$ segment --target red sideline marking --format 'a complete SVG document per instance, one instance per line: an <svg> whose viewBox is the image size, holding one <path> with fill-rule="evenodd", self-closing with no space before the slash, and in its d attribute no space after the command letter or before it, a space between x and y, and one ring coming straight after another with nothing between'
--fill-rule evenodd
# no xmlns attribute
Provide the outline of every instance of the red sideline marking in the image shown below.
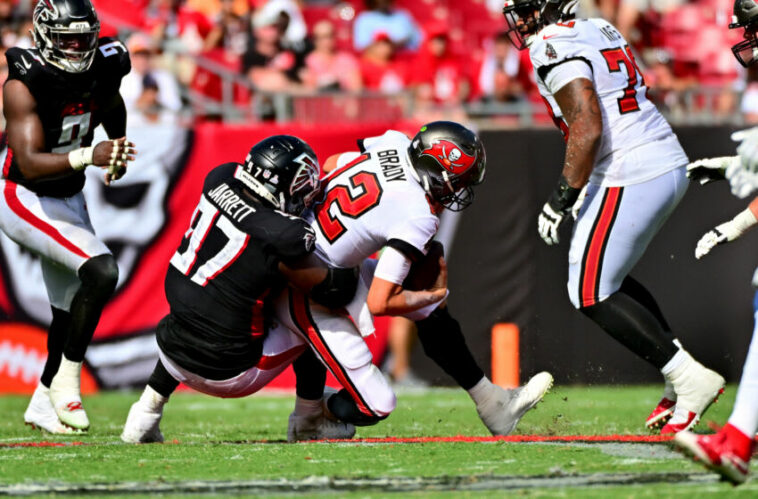
<svg viewBox="0 0 758 499"><path fill-rule="evenodd" d="M402 438L394 437L332 440L321 440L317 442L362 443L464 443L487 442L510 442L514 443L527 442L617 442L640 443L655 443L672 441L673 436L655 435L570 435L554 436L532 435L486 436L467 436L460 435L447 437L410 437Z"/></svg>
<svg viewBox="0 0 758 499"><path fill-rule="evenodd" d="M11 443L0 443L0 448L17 448L40 447L58 447L79 446L84 445L83 442L70 442L66 443L60 442L55 442L43 441L41 442L33 442Z"/></svg>

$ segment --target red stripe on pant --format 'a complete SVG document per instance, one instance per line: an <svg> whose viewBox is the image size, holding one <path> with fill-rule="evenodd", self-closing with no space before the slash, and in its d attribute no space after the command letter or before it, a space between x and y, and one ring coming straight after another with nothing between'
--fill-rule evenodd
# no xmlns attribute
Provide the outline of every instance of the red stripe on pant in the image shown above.
<svg viewBox="0 0 758 499"><path fill-rule="evenodd" d="M80 257L87 259L92 258L70 241L65 238L56 228L38 217L22 204L17 195L18 184L7 180L5 181L4 196L8 207L18 216L54 240L59 244L69 251Z"/></svg>
<svg viewBox="0 0 758 499"><path fill-rule="evenodd" d="M582 307L592 306L598 302L598 293L604 249L610 235L612 225L616 215L622 191L621 187L607 188L599 214L591 233L584 257L580 282L580 302Z"/></svg>
<svg viewBox="0 0 758 499"><path fill-rule="evenodd" d="M256 365L256 368L263 370L272 370L282 366L281 364L288 365L303 353L308 348L306 344L302 344L273 356L262 356Z"/></svg>
<svg viewBox="0 0 758 499"><path fill-rule="evenodd" d="M351 381L340 364L333 356L330 350L323 340L317 327L312 320L309 312L307 298L302 293L290 291L291 304L292 314L297 326L307 337L327 366L337 379L348 392L360 411L364 414L373 417L377 415L367 407L360 394Z"/></svg>

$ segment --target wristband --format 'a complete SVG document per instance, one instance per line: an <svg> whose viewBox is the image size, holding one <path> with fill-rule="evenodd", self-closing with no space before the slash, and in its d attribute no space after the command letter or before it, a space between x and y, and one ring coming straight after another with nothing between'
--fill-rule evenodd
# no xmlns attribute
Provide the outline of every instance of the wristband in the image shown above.
<svg viewBox="0 0 758 499"><path fill-rule="evenodd" d="M581 189L571 187L565 177L561 176L557 185L550 197L548 203L556 212L565 213L571 209L578 198L581 191Z"/></svg>
<svg viewBox="0 0 758 499"><path fill-rule="evenodd" d="M729 222L731 230L735 231L731 234L727 234L730 241L739 237L758 222L755 216L749 208L741 212Z"/></svg>
<svg viewBox="0 0 758 499"><path fill-rule="evenodd" d="M86 147L71 151L68 155L68 159L72 169L79 171L88 166L93 164L94 147Z"/></svg>

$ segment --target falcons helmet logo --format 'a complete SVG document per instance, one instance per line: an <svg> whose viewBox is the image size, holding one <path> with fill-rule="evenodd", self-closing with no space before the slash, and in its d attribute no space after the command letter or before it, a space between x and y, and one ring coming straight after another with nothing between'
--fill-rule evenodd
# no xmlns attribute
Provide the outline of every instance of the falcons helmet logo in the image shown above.
<svg viewBox="0 0 758 499"><path fill-rule="evenodd" d="M447 140L437 140L432 143L432 147L421 152L421 156L426 155L430 156L436 159L444 169L454 174L459 174L464 172L476 162L476 156L465 155L459 146L452 142Z"/></svg>

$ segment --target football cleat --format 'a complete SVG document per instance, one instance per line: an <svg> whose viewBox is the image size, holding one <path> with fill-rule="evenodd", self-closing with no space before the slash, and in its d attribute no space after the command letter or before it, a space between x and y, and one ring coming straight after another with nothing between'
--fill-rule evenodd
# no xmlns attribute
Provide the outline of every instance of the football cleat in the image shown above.
<svg viewBox="0 0 758 499"><path fill-rule="evenodd" d="M541 372L530 379L523 387L507 390L493 385L497 390L495 396L489 397L482 403L477 405L477 413L484 424L493 435L507 435L513 432L521 418L531 409L538 404L553 385L553 376L546 372Z"/></svg>
<svg viewBox="0 0 758 499"><path fill-rule="evenodd" d="M39 383L24 414L24 423L34 429L39 429L52 434L68 434L83 433L83 431L71 428L61 423L52 405L49 395L49 389Z"/></svg>
<svg viewBox="0 0 758 499"><path fill-rule="evenodd" d="M677 402L669 399L664 396L648 417L645 424L646 427L651 430L658 429L664 426L671 418L674 412L674 408Z"/></svg>
<svg viewBox="0 0 758 499"><path fill-rule="evenodd" d="M87 415L83 407L80 392L80 376L82 363L70 361L63 356L60 366L50 385L49 394L52 405L60 421L67 426L80 430L87 430L90 425Z"/></svg>
<svg viewBox="0 0 758 499"><path fill-rule="evenodd" d="M123 430L121 436L122 441L129 443L159 443L165 441L159 426L162 416L162 409L157 412L150 411L148 407L140 400L134 403L131 407Z"/></svg>
<svg viewBox="0 0 758 499"><path fill-rule="evenodd" d="M691 428L698 423L702 415L724 390L725 382L724 378L717 373L704 367L700 363L689 357L681 367L671 374L670 380L677 394L677 400L672 417L661 429L661 434L674 434Z"/></svg>
<svg viewBox="0 0 758 499"><path fill-rule="evenodd" d="M686 431L679 432L674 438L674 443L686 454L694 457L696 461L700 461L708 468L718 473L723 477L735 484L741 484L747 479L749 462L755 446L755 441L730 424L726 424L718 433L711 435L699 435Z"/></svg>
<svg viewBox="0 0 758 499"><path fill-rule="evenodd" d="M290 414L288 424L287 438L288 442L315 440L340 439L351 439L355 434L356 430L354 425L340 421L327 409L327 399L338 392L330 387L325 387L320 412L312 414L303 415L297 414L295 410Z"/></svg>

